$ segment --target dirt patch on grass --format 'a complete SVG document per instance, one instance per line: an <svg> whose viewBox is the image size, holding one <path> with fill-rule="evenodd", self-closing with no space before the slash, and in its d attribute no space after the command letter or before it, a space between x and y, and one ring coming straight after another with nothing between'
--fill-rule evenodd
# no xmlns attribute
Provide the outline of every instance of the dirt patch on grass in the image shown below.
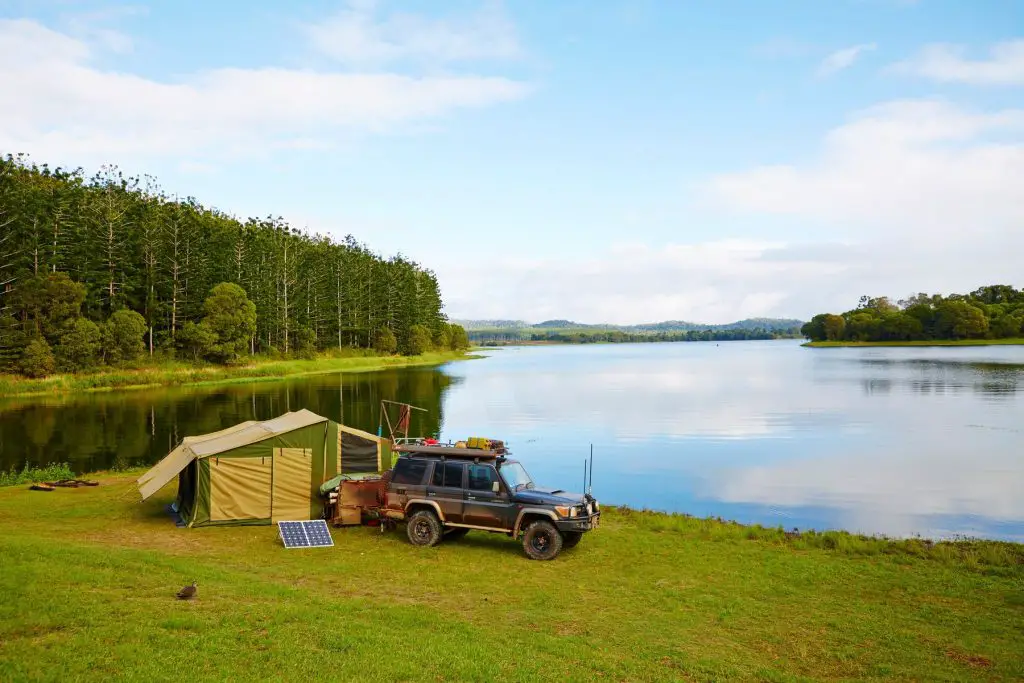
<svg viewBox="0 0 1024 683"><path fill-rule="evenodd" d="M987 668L992 666L992 662L989 658L979 655L973 655L955 650L951 649L946 651L946 656L955 661L966 666L974 668Z"/></svg>

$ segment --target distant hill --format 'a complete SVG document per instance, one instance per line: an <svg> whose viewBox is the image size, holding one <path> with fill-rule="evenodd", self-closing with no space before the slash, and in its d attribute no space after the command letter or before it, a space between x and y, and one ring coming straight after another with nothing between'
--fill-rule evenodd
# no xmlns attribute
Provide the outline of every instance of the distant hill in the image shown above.
<svg viewBox="0 0 1024 683"><path fill-rule="evenodd" d="M520 320L455 320L451 322L461 325L468 331L500 330L507 331L548 330L616 330L626 332L675 332L686 331L762 329L771 331L776 330L790 330L802 326L805 322L797 319L773 318L749 318L725 324L705 324L676 320L634 325L590 324L561 319L553 319L533 324Z"/></svg>
<svg viewBox="0 0 1024 683"><path fill-rule="evenodd" d="M503 320L497 319L495 320L451 320L452 323L460 325L468 331L481 330L510 329L525 329L530 327L530 324L525 321L519 320Z"/></svg>

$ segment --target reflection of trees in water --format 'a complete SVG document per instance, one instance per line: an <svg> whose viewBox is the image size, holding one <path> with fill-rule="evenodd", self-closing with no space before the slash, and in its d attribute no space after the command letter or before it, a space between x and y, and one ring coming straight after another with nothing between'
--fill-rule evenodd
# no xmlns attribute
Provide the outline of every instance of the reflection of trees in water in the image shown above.
<svg viewBox="0 0 1024 683"><path fill-rule="evenodd" d="M915 393L925 395L959 394L968 391L989 398L999 399L1015 395L1024 379L1024 365L1016 363L977 362L923 359L898 360L894 359L859 359L858 363L865 366L885 368L887 372L904 368L915 371L913 377L868 377L859 379L865 394L888 394L895 388L905 388Z"/></svg>
<svg viewBox="0 0 1024 683"><path fill-rule="evenodd" d="M1014 376L996 377L970 381L970 378L950 379L907 379L901 380L870 378L860 380L864 393L870 395L876 394L882 395L891 393L895 387L904 387L917 394L928 395L960 394L967 391L989 398L1007 398L1015 395L1019 389L1020 379Z"/></svg>
<svg viewBox="0 0 1024 683"><path fill-rule="evenodd" d="M20 468L24 463L39 464L68 461L77 472L153 463L165 455L185 436L212 432L246 420L265 420L291 410L307 409L334 420L343 415L344 424L377 433L380 399L408 402L426 409L428 413L413 412L410 433L417 435L439 435L443 419L443 398L448 387L458 380L435 368L412 368L342 375L319 375L293 380L200 387L72 395L33 402L29 399L0 403L0 469Z"/></svg>

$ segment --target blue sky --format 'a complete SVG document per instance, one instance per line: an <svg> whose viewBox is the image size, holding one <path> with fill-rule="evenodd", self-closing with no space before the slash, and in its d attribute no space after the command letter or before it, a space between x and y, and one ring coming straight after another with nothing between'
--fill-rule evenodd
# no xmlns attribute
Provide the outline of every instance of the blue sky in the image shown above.
<svg viewBox="0 0 1024 683"><path fill-rule="evenodd" d="M675 318L717 323L753 315L802 316L851 307L859 295L963 290L994 281L1023 285L1024 195L1024 2L943 2L936 0L733 1L580 0L279 2L113 2L0 0L0 91L18 94L18 105L0 111L0 151L29 152L38 161L94 168L105 162L156 175L167 191L191 195L241 217L274 213L313 231L354 235L382 253L402 252L437 271L451 317L567 318L626 323Z"/></svg>

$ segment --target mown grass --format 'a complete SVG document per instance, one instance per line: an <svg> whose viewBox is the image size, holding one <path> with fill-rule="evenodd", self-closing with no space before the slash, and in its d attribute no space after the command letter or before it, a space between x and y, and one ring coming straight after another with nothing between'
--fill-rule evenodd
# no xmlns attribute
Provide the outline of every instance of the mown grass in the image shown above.
<svg viewBox="0 0 1024 683"><path fill-rule="evenodd" d="M235 366L199 365L178 361L164 361L154 365L135 368L106 370L94 373L54 375L43 379L33 379L11 375L0 374L0 396L30 396L72 392L136 389L163 386L198 385L280 379L288 377L336 372L364 372L390 368L441 364L448 361L467 359L474 356L461 352L434 352L416 356L381 356L360 350L321 356L310 360L279 360L260 358L251 363Z"/></svg>
<svg viewBox="0 0 1024 683"><path fill-rule="evenodd" d="M892 552L858 552L779 531L621 509L608 509L600 529L552 563L526 561L519 545L504 537L479 533L428 550L411 547L400 531L382 534L367 528L333 529L334 549L284 550L273 527L176 529L162 509L173 495L173 484L147 503L139 503L132 476L90 476L102 486L43 494L17 488L0 491L0 680L168 680L186 673L191 680L594 681L1019 680L1024 674L1024 572L1017 549L986 562L969 562L965 554L920 554L897 542ZM192 603L174 600L176 589L197 579L200 595Z"/></svg>
<svg viewBox="0 0 1024 683"><path fill-rule="evenodd" d="M902 341L883 341L869 342L847 341L826 341L806 342L801 346L813 348L858 347L898 347L941 346L978 346L1001 345L1024 345L1024 338L1006 338L1002 339L974 339L952 340Z"/></svg>
<svg viewBox="0 0 1024 683"><path fill-rule="evenodd" d="M75 474L67 463L51 464L44 467L30 467L27 462L21 470L13 469L6 471L0 471L0 487L21 485L23 484L74 478Z"/></svg>

